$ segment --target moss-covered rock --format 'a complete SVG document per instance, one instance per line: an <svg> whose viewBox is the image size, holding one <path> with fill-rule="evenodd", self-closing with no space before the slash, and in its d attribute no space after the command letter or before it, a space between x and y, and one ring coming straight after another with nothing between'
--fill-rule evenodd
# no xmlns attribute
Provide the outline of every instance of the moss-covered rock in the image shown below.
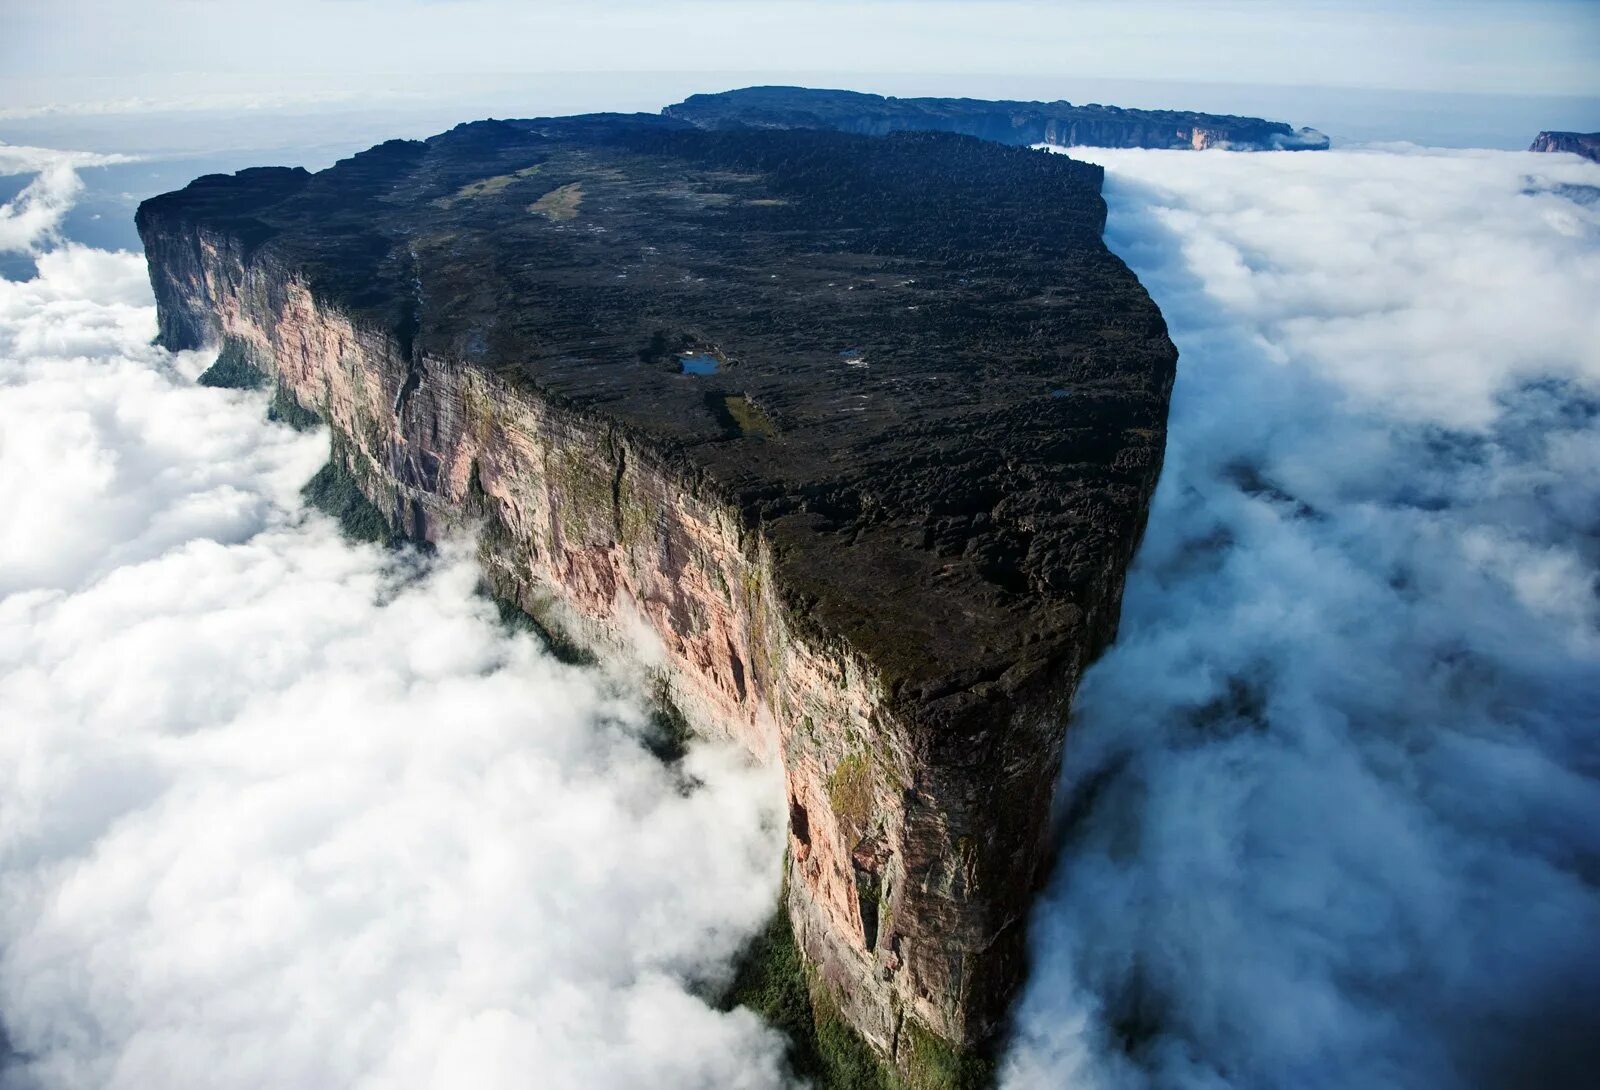
<svg viewBox="0 0 1600 1090"><path fill-rule="evenodd" d="M900 1090L903 1085L841 1016L823 989L816 985L794 939L786 912L781 905L743 954L734 983L723 1000L727 1010L743 1005L759 1014L789 1040L788 1060L796 1075L811 1081L818 1090Z"/></svg>
<svg viewBox="0 0 1600 1090"><path fill-rule="evenodd" d="M536 602L531 610L499 594L491 593L502 623L513 630L526 633L535 637L553 657L565 664L582 666L593 665L596 661L595 655L568 635L549 609L540 607Z"/></svg>
<svg viewBox="0 0 1600 1090"><path fill-rule="evenodd" d="M901 1052L907 1090L986 1090L995 1083L995 1064L989 1057L958 1049L949 1042L930 1032L912 1020L907 1018L902 1029Z"/></svg>
<svg viewBox="0 0 1600 1090"><path fill-rule="evenodd" d="M795 1075L810 1081L817 1090L985 1090L993 1084L994 1064L986 1058L961 1052L908 1018L903 1022L901 1050L905 1071L887 1065L845 1020L831 996L804 961L790 927L788 915L780 904L766 926L743 952L734 981L723 1000L724 1010L742 1006L757 1012L789 1041L788 1060Z"/></svg>
<svg viewBox="0 0 1600 1090"><path fill-rule="evenodd" d="M656 757L665 763L674 764L682 760L687 753L689 743L694 733L692 726L672 697L669 677L664 671L654 676L651 697L650 731L644 743Z"/></svg>
<svg viewBox="0 0 1600 1090"><path fill-rule="evenodd" d="M872 766L864 752L857 752L846 755L835 768L827 783L830 803L836 815L858 834L864 831L871 817L874 803L873 778Z"/></svg>
<svg viewBox="0 0 1600 1090"><path fill-rule="evenodd" d="M336 519L347 537L360 542L393 542L398 539L389 521L361 490L355 478L340 459L333 458L303 487L302 494L308 504Z"/></svg>
<svg viewBox="0 0 1600 1090"><path fill-rule="evenodd" d="M273 399L268 411L268 420L283 423L298 431L310 431L321 425L322 419L317 413L304 407L286 387L279 385L275 390Z"/></svg>
<svg viewBox="0 0 1600 1090"><path fill-rule="evenodd" d="M223 345L215 362L197 378L198 384L205 387L232 389L263 389L269 381L267 374L253 363L243 346L232 340L226 340Z"/></svg>

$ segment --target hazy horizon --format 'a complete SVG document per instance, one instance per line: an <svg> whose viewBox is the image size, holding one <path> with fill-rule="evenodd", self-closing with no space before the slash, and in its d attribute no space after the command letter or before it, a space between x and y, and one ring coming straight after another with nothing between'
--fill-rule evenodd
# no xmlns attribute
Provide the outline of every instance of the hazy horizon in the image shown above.
<svg viewBox="0 0 1600 1090"><path fill-rule="evenodd" d="M1270 5L1249 0L1110 2L839 0L696 0L516 3L506 0L288 0L268 8L242 1L12 0L0 47L0 141L151 154L236 147L309 146L427 134L462 120L611 110L652 112L690 94L756 84L791 83L899 95L1043 99L1253 115L1321 129L1339 142L1404 141L1430 145L1524 148L1540 129L1600 129L1600 7L1585 0L1412 0L1405 2L1295 0ZM274 123L291 117L309 131L275 134Z"/></svg>
<svg viewBox="0 0 1600 1090"><path fill-rule="evenodd" d="M269 90L243 78L212 86L207 93L183 95L180 88L123 98L60 100L18 106L15 76L0 80L0 137L8 141L77 139L133 151L172 151L197 118L226 117L246 130L292 117L333 121L371 116L404 123L439 124L485 116L522 117L600 111L651 112L693 94L772 84L843 89L901 97L959 97L1100 103L1140 109L1169 109L1263 117L1321 129L1343 143L1380 140L1521 150L1539 130L1600 128L1600 91L1588 94L1449 92L1199 80L1008 75L979 73L901 73L782 70L582 72L439 76L425 94L378 82L335 90L319 79L279 81Z"/></svg>
<svg viewBox="0 0 1600 1090"><path fill-rule="evenodd" d="M1482 95L1128 79L1100 80L969 74L878 76L860 73L783 71L775 72L579 73L516 77L464 77L434 83L426 94L379 88L340 96L296 90L293 80L269 94L244 79L186 99L175 95L135 100L86 100L73 110L0 106L0 144L39 146L127 156L136 161L82 170L86 189L69 214L76 237L110 248L137 248L131 217L138 200L185 184L195 176L261 165L293 165L315 170L388 138L425 138L463 121L486 117L542 116L601 111L652 112L690 95L767 82L833 87L891 95L1041 99L1259 116L1325 131L1338 147L1395 142L1447 148L1524 149L1541 129L1600 129L1600 96ZM0 176L0 198L12 196L24 181ZM20 260L0 254L0 276ZM14 101L3 96L8 81L0 78L0 104Z"/></svg>

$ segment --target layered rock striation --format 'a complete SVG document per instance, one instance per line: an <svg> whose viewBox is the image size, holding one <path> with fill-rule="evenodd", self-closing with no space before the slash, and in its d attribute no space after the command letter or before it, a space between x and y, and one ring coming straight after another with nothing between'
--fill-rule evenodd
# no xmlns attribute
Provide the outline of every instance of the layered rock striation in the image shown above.
<svg viewBox="0 0 1600 1090"><path fill-rule="evenodd" d="M397 529L418 540L476 527L486 578L499 593L593 647L655 656L674 700L701 729L728 734L785 771L789 806L788 912L816 988L884 1056L910 1071L927 1055L976 1049L993 1038L1023 968L1023 921L1047 858L1047 822L1071 696L1079 675L1115 632L1123 581L1161 464L1175 353L1159 313L1133 274L1103 246L1098 167L942 132L870 137L823 131L708 131L663 117L589 117L467 124L423 142L390 141L316 174L276 167L207 178L144 203L137 214L168 348L216 345L331 426L335 458Z"/></svg>
<svg viewBox="0 0 1600 1090"><path fill-rule="evenodd" d="M1600 133L1582 133L1558 131L1541 131L1530 146L1529 150L1534 152L1557 153L1562 152L1576 154L1594 161L1600 162Z"/></svg>
<svg viewBox="0 0 1600 1090"><path fill-rule="evenodd" d="M815 128L876 135L904 131L952 131L1006 144L1202 150L1215 147L1249 151L1274 150L1326 150L1330 140L1318 131L1256 118L1183 111L1126 109L1096 104L1076 105L1068 102L996 101L948 98L894 98L848 91L766 85L713 94L698 94L664 109L663 114L707 128Z"/></svg>

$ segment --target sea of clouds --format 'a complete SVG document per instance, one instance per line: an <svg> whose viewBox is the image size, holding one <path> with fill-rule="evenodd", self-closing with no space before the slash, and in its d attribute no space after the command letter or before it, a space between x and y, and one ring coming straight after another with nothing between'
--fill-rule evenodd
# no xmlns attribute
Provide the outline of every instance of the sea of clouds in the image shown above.
<svg viewBox="0 0 1600 1090"><path fill-rule="evenodd" d="M53 235L77 188L74 157L4 147L0 163L38 175L0 214L0 244L33 251L37 276L0 282L0 853L0 1085L8 1087L768 1087L781 1084L781 1042L749 1012L720 1013L704 1000L776 903L782 840L781 783L725 747L697 744L677 771L649 754L643 704L622 680L560 663L502 626L475 586L470 547L452 543L435 557L350 545L327 518L305 509L297 491L327 456L327 433L302 435L265 421L262 395L200 388L193 381L208 359L151 347L156 321L142 256L83 248Z"/></svg>
<svg viewBox="0 0 1600 1090"><path fill-rule="evenodd" d="M1006 1089L1564 1087L1596 1069L1593 1012L1600 1007L1600 538L1600 168L1569 157L1390 149L1294 155L1078 150L1108 166L1109 241L1151 287L1182 353L1166 470L1128 590L1120 641L1084 682L1066 752L1060 864L1033 922L1033 969L1001 1071ZM781 849L781 787L725 749L701 744L687 758L697 790L647 753L640 702L617 678L559 664L494 621L463 542L430 557L349 545L297 492L326 456L328 439L266 424L261 396L195 387L205 356L159 351L142 259L55 238L89 159L0 146L0 169L37 175L0 214L0 246L33 254L37 276L0 283L0 949L0 1086L765 1087L782 1084L781 1043L747 1012L719 1013L703 1000L773 904Z"/></svg>
<svg viewBox="0 0 1600 1090"><path fill-rule="evenodd" d="M1109 241L1150 287L1182 352L1166 466L1127 595L1119 642L1084 681L1066 748L1060 865L1033 923L1034 966L1004 1070L1006 1088L1333 1088L1578 1087L1600 1067L1600 625L1600 167L1569 157L1392 149L1314 154L1232 155L1078 149L1108 167Z"/></svg>
<svg viewBox="0 0 1600 1090"><path fill-rule="evenodd" d="M0 206L0 254L30 253L42 245L54 241L62 220L84 187L76 169L128 162L128 157L115 154L61 151L0 143L0 177L32 175L31 179L16 197Z"/></svg>

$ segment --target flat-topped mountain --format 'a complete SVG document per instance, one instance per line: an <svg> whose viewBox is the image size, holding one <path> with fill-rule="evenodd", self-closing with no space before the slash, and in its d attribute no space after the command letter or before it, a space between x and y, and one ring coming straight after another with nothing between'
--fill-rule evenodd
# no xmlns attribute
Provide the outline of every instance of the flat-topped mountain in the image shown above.
<svg viewBox="0 0 1600 1090"><path fill-rule="evenodd" d="M707 128L818 128L870 134L912 130L953 131L1011 145L1089 146L1188 149L1223 147L1235 150L1325 150L1329 145L1328 137L1314 130L1256 118L1183 111L1126 109L1096 104L951 98L895 98L849 91L763 85L715 94L698 94L664 109L663 114Z"/></svg>
<svg viewBox="0 0 1600 1090"><path fill-rule="evenodd" d="M1135 278L1100 243L1099 167L931 132L878 140L815 132L707 133L653 121L577 119L542 122L478 122L424 142L388 142L317 175L275 170L207 180L144 205L146 221L174 215L232 233L257 261L275 261L304 278L315 297L396 337L408 353L473 364L622 423L704 474L780 546L786 585L827 630L850 635L890 679L940 687L992 678L1055 655L1049 636L1079 625L1075 591L1098 575L1097 539L1111 540L1140 516L1136 482L1156 450L1170 353L1160 318ZM215 337L214 322L201 314L198 330L168 338L178 345ZM683 373L685 351L714 360L711 374Z"/></svg>
<svg viewBox="0 0 1600 1090"><path fill-rule="evenodd" d="M333 428L335 462L399 530L419 539L478 525L486 577L497 592L578 641L646 657L690 719L784 765L790 802L789 914L819 1001L907 1072L980 1047L994 1034L1023 967L1022 923L1047 854L1046 825L1071 693L1083 668L1114 634L1123 580L1161 463L1175 354L1158 311L1132 273L1103 246L1099 167L941 131L867 137L831 131L704 129L671 117L595 116L468 123L425 141L390 141L316 174L278 167L203 178L138 210L167 347L222 346L221 366L260 374Z"/></svg>
<svg viewBox="0 0 1600 1090"><path fill-rule="evenodd" d="M1528 150L1535 152L1564 152L1576 154L1595 161L1600 161L1600 133L1582 133L1558 131L1543 131L1538 134Z"/></svg>

